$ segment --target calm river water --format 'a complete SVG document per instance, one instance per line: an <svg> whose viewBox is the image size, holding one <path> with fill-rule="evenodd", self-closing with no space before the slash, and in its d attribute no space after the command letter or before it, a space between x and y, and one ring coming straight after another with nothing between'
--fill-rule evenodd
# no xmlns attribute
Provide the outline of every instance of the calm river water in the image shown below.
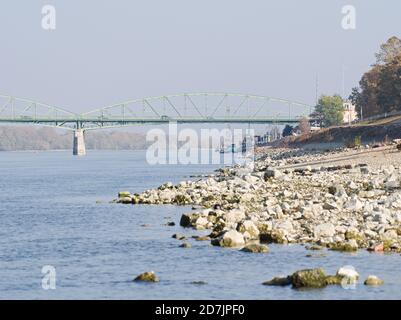
<svg viewBox="0 0 401 320"><path fill-rule="evenodd" d="M150 166L146 163L144 151L90 151L86 157L74 158L69 151L57 152L0 152L0 299L401 299L401 256L397 254L370 254L364 251L353 254L326 252L326 257L307 258L305 254L312 253L297 245L286 246L270 245L270 253L260 255L213 247L206 242L197 242L190 240L194 246L189 249L178 248L180 242L170 237L178 231L189 236L200 233L179 227L179 216L191 208L168 206L129 206L109 203L121 189L139 192L169 181L176 182L187 179L193 174L209 173L214 170L214 166ZM335 273L338 268L345 265L353 265L360 274L362 280L372 273L385 280L385 285L376 288L366 287L360 283L353 289L347 290L338 285L316 290L294 290L289 287L282 288L262 286L262 282L279 275L286 275L303 268L322 267L329 273ZM42 268L45 264L56 268L56 290L42 290ZM135 275L153 269L161 279L159 284L143 284L132 282ZM176 227L164 226L167 221L176 221ZM206 281L205 285L193 284L193 281Z"/></svg>

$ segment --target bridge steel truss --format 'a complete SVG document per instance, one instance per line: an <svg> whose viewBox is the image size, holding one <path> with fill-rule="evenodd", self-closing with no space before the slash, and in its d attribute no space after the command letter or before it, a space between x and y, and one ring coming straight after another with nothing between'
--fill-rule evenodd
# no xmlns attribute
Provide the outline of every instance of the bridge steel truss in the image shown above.
<svg viewBox="0 0 401 320"><path fill-rule="evenodd" d="M208 123L283 124L297 123L303 116L312 121L310 117L313 111L313 106L293 101L265 96L230 93L183 93L185 94L168 95L131 100L97 109L84 113L78 114L65 109L27 99L18 98L10 96L0 95L0 123L30 124L55 127L74 131L74 154L85 154L83 131L143 124L167 124L171 122L182 123L197 123L201 124Z"/></svg>

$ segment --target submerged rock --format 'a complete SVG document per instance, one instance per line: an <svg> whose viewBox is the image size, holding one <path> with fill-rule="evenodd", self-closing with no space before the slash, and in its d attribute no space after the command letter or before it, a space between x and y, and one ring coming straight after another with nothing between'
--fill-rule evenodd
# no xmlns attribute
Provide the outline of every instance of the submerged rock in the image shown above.
<svg viewBox="0 0 401 320"><path fill-rule="evenodd" d="M204 281L192 281L191 284L198 285L205 285L208 283Z"/></svg>
<svg viewBox="0 0 401 320"><path fill-rule="evenodd" d="M378 277L373 275L369 275L367 279L364 281L364 285L371 286L379 286L384 284L384 282L383 280L378 278Z"/></svg>
<svg viewBox="0 0 401 320"><path fill-rule="evenodd" d="M331 276L327 276L326 279L326 284L329 285L340 285L342 283L343 279L343 277L336 275L332 276L331 274Z"/></svg>
<svg viewBox="0 0 401 320"><path fill-rule="evenodd" d="M128 204L132 203L132 198L130 197L123 197L119 198L118 202L124 204Z"/></svg>
<svg viewBox="0 0 401 320"><path fill-rule="evenodd" d="M323 253L319 253L317 254L309 254L305 255L305 257L310 258L322 258L327 256L327 255Z"/></svg>
<svg viewBox="0 0 401 320"><path fill-rule="evenodd" d="M263 285L274 286L287 286L292 284L292 277L290 276L286 276L288 277L275 277L272 279L268 281L262 283Z"/></svg>
<svg viewBox="0 0 401 320"><path fill-rule="evenodd" d="M319 268L315 269L311 269L301 270L296 272L291 276L292 284L294 288L301 288L305 287L314 288L319 288L327 286L327 284L326 280L327 276L324 271L323 269Z"/></svg>
<svg viewBox="0 0 401 320"><path fill-rule="evenodd" d="M148 271L150 272L145 272L137 276L134 280L134 281L149 282L159 282L159 280L154 271Z"/></svg>
<svg viewBox="0 0 401 320"><path fill-rule="evenodd" d="M241 251L252 253L267 253L269 250L268 246L259 244L250 244L241 249Z"/></svg>
<svg viewBox="0 0 401 320"><path fill-rule="evenodd" d="M354 240L349 240L349 241L333 243L330 243L329 246L330 250L348 252L356 252L358 249L358 245L356 241Z"/></svg>
<svg viewBox="0 0 401 320"><path fill-rule="evenodd" d="M131 193L128 191L122 191L118 193L118 198L120 198L131 197Z"/></svg>
<svg viewBox="0 0 401 320"><path fill-rule="evenodd" d="M208 236L193 236L193 238L197 241L209 241L212 239Z"/></svg>
<svg viewBox="0 0 401 320"><path fill-rule="evenodd" d="M190 248L193 246L189 243L185 242L183 243L178 247L185 248Z"/></svg>
<svg viewBox="0 0 401 320"><path fill-rule="evenodd" d="M174 238L178 240L184 240L186 239L185 235L178 233L174 234L173 233L172 238Z"/></svg>
<svg viewBox="0 0 401 320"><path fill-rule="evenodd" d="M306 249L308 250L317 251L322 250L325 248L322 246L316 245L312 245L310 246L306 246Z"/></svg>

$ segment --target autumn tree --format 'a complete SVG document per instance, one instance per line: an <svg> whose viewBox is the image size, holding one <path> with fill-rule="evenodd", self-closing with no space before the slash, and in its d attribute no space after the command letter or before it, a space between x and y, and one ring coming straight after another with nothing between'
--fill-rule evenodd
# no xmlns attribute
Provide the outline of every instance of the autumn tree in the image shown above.
<svg viewBox="0 0 401 320"><path fill-rule="evenodd" d="M376 55L376 63L379 64L385 64L389 63L396 57L401 54L401 41L398 37L393 36L385 43L380 46L380 50Z"/></svg>
<svg viewBox="0 0 401 320"><path fill-rule="evenodd" d="M401 111L401 53L395 57L389 62L384 65L380 74L377 89L377 103L379 106L382 113L386 113L398 111Z"/></svg>
<svg viewBox="0 0 401 320"><path fill-rule="evenodd" d="M368 71L363 75L359 83L359 88L354 88L349 98L355 105L360 118L364 118L396 111L401 111L401 40L396 37L391 37L387 42L381 45L380 50L376 55L376 64Z"/></svg>

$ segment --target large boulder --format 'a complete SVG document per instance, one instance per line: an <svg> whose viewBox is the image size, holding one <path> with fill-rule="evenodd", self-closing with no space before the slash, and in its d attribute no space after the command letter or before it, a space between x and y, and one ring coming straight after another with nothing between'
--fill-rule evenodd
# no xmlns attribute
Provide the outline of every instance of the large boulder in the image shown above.
<svg viewBox="0 0 401 320"><path fill-rule="evenodd" d="M286 236L285 231L283 230L273 229L275 230L262 230L261 234L260 235L260 240L261 242L274 243L284 244L288 242Z"/></svg>
<svg viewBox="0 0 401 320"><path fill-rule="evenodd" d="M184 235L180 233L175 233L177 234L173 234L172 237L173 238L179 240L184 240L186 239L185 235Z"/></svg>
<svg viewBox="0 0 401 320"><path fill-rule="evenodd" d="M232 230L225 232L223 236L215 241L211 243L215 245L219 245L222 247L236 247L243 246L245 243L244 238L242 234L235 230Z"/></svg>
<svg viewBox="0 0 401 320"><path fill-rule="evenodd" d="M243 233L247 232L251 240L252 239L258 239L259 237L259 230L258 228L253 221L249 220L246 220L241 223L238 226L237 230L242 233Z"/></svg>
<svg viewBox="0 0 401 320"><path fill-rule="evenodd" d="M197 213L187 213L182 215L180 221L180 225L184 227L190 227L194 225L195 225L196 222L200 215Z"/></svg>
<svg viewBox="0 0 401 320"><path fill-rule="evenodd" d="M294 288L304 288L302 287L311 288L319 288L327 286L327 284L326 280L327 276L324 271L323 269L319 268L315 269L311 269L301 270L296 272L291 276L292 284Z"/></svg>

